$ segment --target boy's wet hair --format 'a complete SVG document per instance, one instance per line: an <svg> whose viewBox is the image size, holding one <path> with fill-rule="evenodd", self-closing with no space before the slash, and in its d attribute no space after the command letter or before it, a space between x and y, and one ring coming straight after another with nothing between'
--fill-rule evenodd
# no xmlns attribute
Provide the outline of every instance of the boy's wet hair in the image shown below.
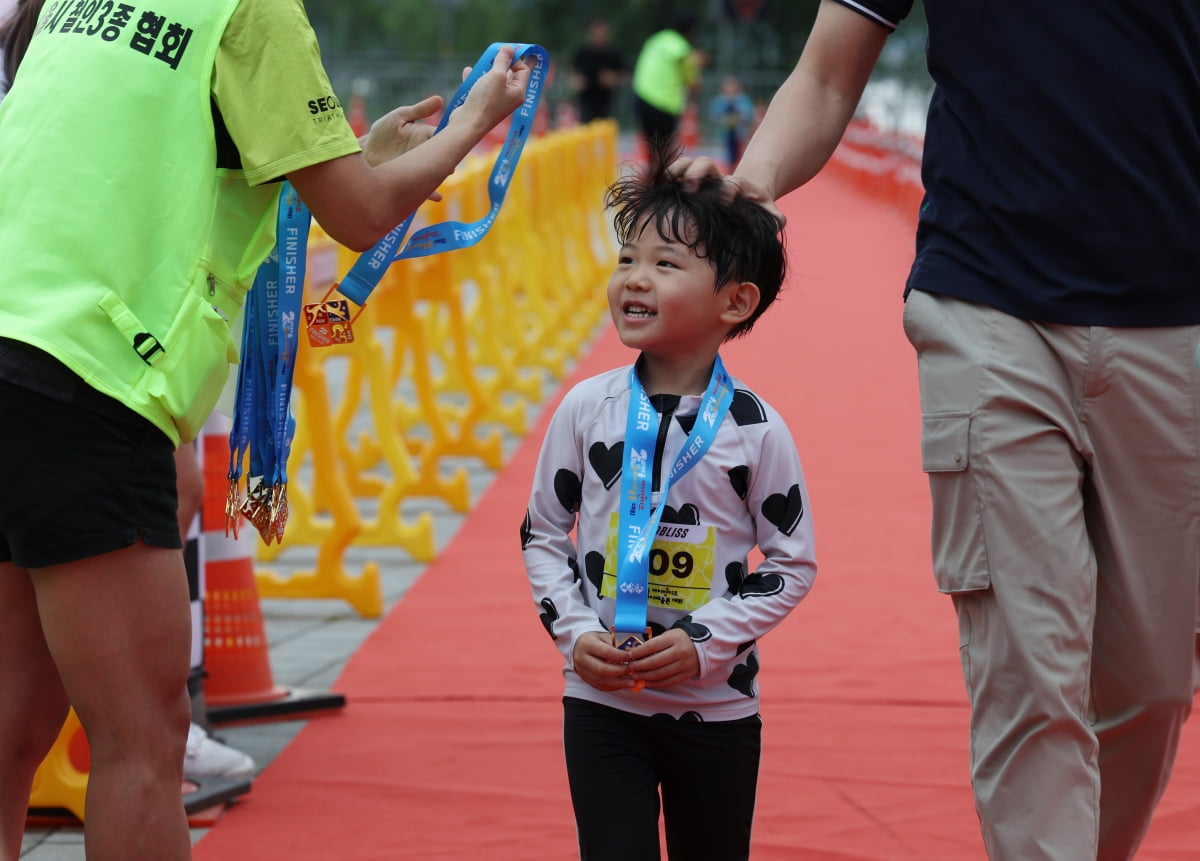
<svg viewBox="0 0 1200 861"><path fill-rule="evenodd" d="M713 268L716 291L731 283L752 282L760 288L760 303L751 316L730 330L726 340L745 335L778 295L786 270L786 255L778 221L765 208L739 195L728 200L719 177L707 176L696 191L685 192L680 181L667 173L668 166L681 156L681 150L658 139L650 147L650 161L646 170L622 177L608 188L605 199L606 207L614 210L614 225L619 242L624 246L651 222L663 240L684 245Z"/></svg>

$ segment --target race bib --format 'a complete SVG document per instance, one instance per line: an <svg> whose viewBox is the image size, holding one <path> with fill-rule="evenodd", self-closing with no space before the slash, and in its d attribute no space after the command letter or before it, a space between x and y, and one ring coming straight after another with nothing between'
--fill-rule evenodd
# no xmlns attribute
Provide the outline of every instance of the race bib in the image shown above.
<svg viewBox="0 0 1200 861"><path fill-rule="evenodd" d="M649 554L648 605L691 613L708 602L716 565L715 557L716 527L690 524L660 523ZM610 514L610 526L606 543L605 565L600 594L615 599L617 583L616 566L618 558L618 512Z"/></svg>

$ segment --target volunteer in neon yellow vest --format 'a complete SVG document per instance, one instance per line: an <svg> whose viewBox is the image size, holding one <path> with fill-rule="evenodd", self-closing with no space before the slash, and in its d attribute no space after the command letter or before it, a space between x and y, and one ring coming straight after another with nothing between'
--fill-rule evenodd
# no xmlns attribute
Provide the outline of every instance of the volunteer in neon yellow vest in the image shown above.
<svg viewBox="0 0 1200 861"><path fill-rule="evenodd" d="M636 113L643 136L648 140L657 137L671 138L675 136L691 90L700 84L699 58L691 43L697 24L696 16L691 12L678 14L670 27L655 33L646 40L637 58L632 81Z"/></svg>
<svg viewBox="0 0 1200 861"><path fill-rule="evenodd" d="M0 812L0 858L18 856L32 779L70 704L77 710L92 748L84 838L88 857L174 861L190 857L190 842L179 790L188 724L189 608L176 508L173 448L196 432L224 383L235 351L226 320L237 313L257 265L271 247L277 179L288 177L330 237L355 250L366 250L424 201L491 128L523 102L530 72L503 50L443 131L431 139L407 122L440 109L439 97L388 115L395 157L375 165L364 158L321 65L315 39L300 0L155 0L152 10L130 3L48 0L0 112L0 476L0 693Z"/></svg>

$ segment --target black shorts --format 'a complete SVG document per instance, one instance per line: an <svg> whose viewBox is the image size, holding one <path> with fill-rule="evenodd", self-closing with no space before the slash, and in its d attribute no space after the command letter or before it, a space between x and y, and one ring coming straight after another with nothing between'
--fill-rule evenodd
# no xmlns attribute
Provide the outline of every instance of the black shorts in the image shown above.
<svg viewBox="0 0 1200 861"><path fill-rule="evenodd" d="M99 411L64 402L0 380L0 562L12 561L23 568L36 568L76 561L131 546L139 540L154 547L182 548L178 523L174 447L168 436L146 419L124 408Z"/></svg>

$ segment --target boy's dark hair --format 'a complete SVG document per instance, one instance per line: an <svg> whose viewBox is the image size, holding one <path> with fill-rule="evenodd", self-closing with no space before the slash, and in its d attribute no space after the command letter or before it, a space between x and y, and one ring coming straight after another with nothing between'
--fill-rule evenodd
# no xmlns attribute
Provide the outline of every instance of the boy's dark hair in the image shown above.
<svg viewBox="0 0 1200 861"><path fill-rule="evenodd" d="M614 209L614 225L619 243L626 244L651 222L663 240L683 244L712 267L718 292L728 283L754 282L760 290L760 303L751 316L730 330L726 340L745 335L778 295L786 270L786 254L778 221L765 208L739 195L729 199L722 189L722 180L715 176L706 177L695 192L685 192L680 181L668 174L667 169L682 153L672 142L655 141L650 147L650 163L646 171L624 176L609 187L605 197L606 208Z"/></svg>

